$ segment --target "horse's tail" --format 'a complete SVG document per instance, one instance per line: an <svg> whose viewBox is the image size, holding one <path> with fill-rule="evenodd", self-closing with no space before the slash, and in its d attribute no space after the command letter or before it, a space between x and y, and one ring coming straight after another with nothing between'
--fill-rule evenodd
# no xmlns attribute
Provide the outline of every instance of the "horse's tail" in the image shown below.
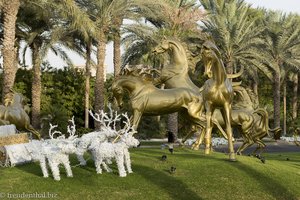
<svg viewBox="0 0 300 200"><path fill-rule="evenodd" d="M232 79L240 77L243 73L244 71L244 66L242 66L239 72L234 74L227 74L227 78Z"/></svg>
<svg viewBox="0 0 300 200"><path fill-rule="evenodd" d="M274 134L272 135L276 135L282 130L280 129L282 128L278 127L271 129L269 126L269 120L268 113L265 109L261 108L259 108L254 111L253 112L254 115L255 113L261 116L262 118L261 123L264 123L264 126L266 130L269 137L271 137L270 133Z"/></svg>
<svg viewBox="0 0 300 200"><path fill-rule="evenodd" d="M26 124L25 127L25 129L29 131L35 135L36 135L36 136L40 141L41 137L41 136L39 132L33 128L33 126L29 124Z"/></svg>

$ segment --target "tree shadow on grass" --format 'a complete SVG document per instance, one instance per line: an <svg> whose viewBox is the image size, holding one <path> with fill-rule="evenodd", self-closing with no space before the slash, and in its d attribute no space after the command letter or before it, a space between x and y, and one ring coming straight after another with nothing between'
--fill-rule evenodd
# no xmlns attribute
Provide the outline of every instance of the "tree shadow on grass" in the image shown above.
<svg viewBox="0 0 300 200"><path fill-rule="evenodd" d="M299 200L299 197L296 196L290 192L288 188L278 181L274 179L269 176L264 175L264 174L259 172L251 167L238 161L236 162L230 162L227 160L229 162L224 162L225 160L220 158L208 157L208 159L213 159L222 161L224 164L226 163L238 169L239 170L243 171L248 175L252 177L259 185L264 188L266 192L274 197L274 199L284 199L295 200Z"/></svg>
<svg viewBox="0 0 300 200"><path fill-rule="evenodd" d="M193 191L184 183L180 180L177 179L171 175L169 175L165 172L160 171L152 168L140 165L135 165L136 172L138 173L148 181L151 182L167 192L172 199L185 200L189 199L190 200L201 200L202 198L198 196L198 194Z"/></svg>

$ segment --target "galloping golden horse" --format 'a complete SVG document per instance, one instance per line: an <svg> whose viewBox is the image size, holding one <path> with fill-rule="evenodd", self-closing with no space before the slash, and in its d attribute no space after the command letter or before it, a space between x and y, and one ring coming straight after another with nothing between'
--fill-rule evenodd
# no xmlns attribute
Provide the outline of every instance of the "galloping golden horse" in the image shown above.
<svg viewBox="0 0 300 200"><path fill-rule="evenodd" d="M139 123L142 115L149 115L153 116L157 115L168 114L184 110L186 111L193 123L194 123L198 126L203 127L205 126L204 120L200 115L201 104L199 99L198 94L191 90L186 88L166 89L162 90L157 88L149 81L144 80L141 76L137 76L132 74L124 75L117 78L114 82L112 86L113 94L119 106L122 106L123 103L122 98L125 90L129 91L130 97L130 104L133 110L133 126L136 130Z"/></svg>
<svg viewBox="0 0 300 200"><path fill-rule="evenodd" d="M205 154L210 154L211 148L211 134L213 126L212 125L212 115L216 108L220 108L226 126L226 130L228 142L229 158L232 162L236 160L234 151L233 142L231 123L232 116L231 115L232 103L234 94L231 82L227 77L226 71L221 58L221 54L215 44L210 41L206 41L203 45L201 52L204 63L205 69L205 73L209 79L205 83L203 87L203 93L202 91L204 105L205 105L207 123L205 137Z"/></svg>
<svg viewBox="0 0 300 200"><path fill-rule="evenodd" d="M0 106L0 125L3 125L14 124L18 130L26 130L33 133L34 134L40 139L40 134L34 129L30 123L30 119L27 113L24 109L25 105L25 101L23 95L20 94L15 92L9 93L9 97L5 99L5 105L7 106L1 105Z"/></svg>

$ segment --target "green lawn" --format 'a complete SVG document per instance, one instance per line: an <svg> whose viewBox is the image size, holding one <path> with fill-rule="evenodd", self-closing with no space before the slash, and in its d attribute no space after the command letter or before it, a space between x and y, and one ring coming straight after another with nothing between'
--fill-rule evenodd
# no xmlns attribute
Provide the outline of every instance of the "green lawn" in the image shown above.
<svg viewBox="0 0 300 200"><path fill-rule="evenodd" d="M132 166L134 173L129 175L125 178L118 177L116 166L113 165L114 172L110 173L96 174L92 161L90 159L87 167L77 167L73 168L74 178L67 178L62 170L62 180L58 183L51 178L43 179L41 171L37 163L33 163L13 168L0 169L0 193L39 193L48 192L57 194L58 199L131 199L175 199L177 200L204 199L278 199L289 200L296 199L300 200L300 153L287 153L265 154L266 160L265 164L256 158L245 156L238 156L238 162L230 162L227 160L228 156L222 153L218 153L214 152L208 156L204 155L203 150L197 151L181 148L177 148L172 156L167 149L162 150L157 148L139 148L131 150ZM170 175L169 170L171 166L176 166L176 172ZM161 161L161 155L167 154L167 161ZM72 158L72 164L76 164L76 159Z"/></svg>

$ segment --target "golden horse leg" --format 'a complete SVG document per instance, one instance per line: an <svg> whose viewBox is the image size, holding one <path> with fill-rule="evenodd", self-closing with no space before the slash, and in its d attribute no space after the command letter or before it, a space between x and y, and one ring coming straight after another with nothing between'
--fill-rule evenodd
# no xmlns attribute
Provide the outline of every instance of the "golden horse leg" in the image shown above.
<svg viewBox="0 0 300 200"><path fill-rule="evenodd" d="M229 159L231 161L236 161L236 157L234 151L232 136L231 119L231 104L227 103L225 103L224 107L224 111L223 109L222 112L226 127L226 131L228 136L228 141Z"/></svg>
<svg viewBox="0 0 300 200"><path fill-rule="evenodd" d="M212 112L213 114L212 106L209 104L207 104L206 109L206 117L207 123L205 137L204 139L205 143L205 149L204 153L206 154L210 154L211 150L211 137L212 127L213 129L212 124Z"/></svg>
<svg viewBox="0 0 300 200"><path fill-rule="evenodd" d="M254 142L252 141L247 140L245 141L244 141L242 145L238 148L237 153L238 155L242 155L243 151L250 146L253 145Z"/></svg>
<svg viewBox="0 0 300 200"><path fill-rule="evenodd" d="M258 155L261 156L260 155L264 150L266 146L263 141L262 141L259 139L258 138L255 142L259 145L258 146L252 153L252 155L255 155L253 156ZM260 150L259 153L260 154L255 153L259 150Z"/></svg>
<svg viewBox="0 0 300 200"><path fill-rule="evenodd" d="M133 112L133 128L136 132L138 127L138 126L141 119L142 113L137 109L136 108Z"/></svg>
<svg viewBox="0 0 300 200"><path fill-rule="evenodd" d="M201 132L197 138L195 142L192 146L192 149L195 150L199 150L199 146L200 146L204 139L205 133L205 128L202 128Z"/></svg>

